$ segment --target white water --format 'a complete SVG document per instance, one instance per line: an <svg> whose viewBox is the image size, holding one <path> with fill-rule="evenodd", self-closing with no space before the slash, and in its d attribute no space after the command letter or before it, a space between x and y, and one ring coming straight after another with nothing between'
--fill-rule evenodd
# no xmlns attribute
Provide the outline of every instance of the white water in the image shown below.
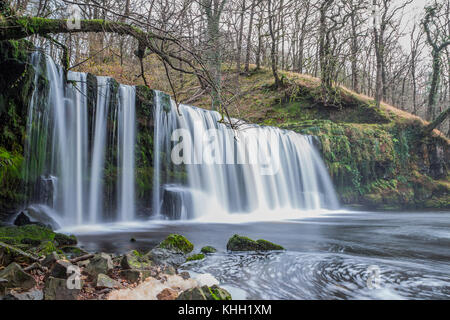
<svg viewBox="0 0 450 320"><path fill-rule="evenodd" d="M170 109L162 105L160 92L155 111L156 126L155 137L158 142L155 155L158 166L158 184L162 189L155 189L156 197L153 203L162 203L155 212L173 218L185 217L199 219L220 220L233 219L229 214L251 214L257 220L267 217L301 217L305 211L320 211L339 208L339 204L327 171L313 144L313 137L300 135L290 131L252 125L243 125L237 130L230 130L226 125L219 123L221 117L219 113L180 104L178 112L173 102ZM167 151L180 141L184 142L182 153L186 164L188 181L177 188L174 179L161 179L161 154L156 152L163 149L167 159ZM171 136L174 128L181 129L190 134L193 140L179 139L171 142ZM205 141L204 138L211 129L215 129L215 138ZM213 155L213 159L205 160L205 155ZM176 166L172 166L167 170L176 170ZM165 193L161 200L160 192Z"/></svg>
<svg viewBox="0 0 450 320"><path fill-rule="evenodd" d="M129 221L134 219L135 215L135 155L135 130L136 126L135 107L135 87L120 85L119 92L119 140L119 162L118 167L121 168L120 185L119 187L120 191L120 204L119 219L122 221Z"/></svg>
<svg viewBox="0 0 450 320"><path fill-rule="evenodd" d="M107 118L110 100L110 89L107 77L98 77L97 80L98 90L97 103L97 107L95 111L95 120L94 143L92 150L92 159L91 174L89 210L89 223L95 223L99 221L99 213L103 212L102 197L103 185L101 182L103 177L103 173L107 128Z"/></svg>
<svg viewBox="0 0 450 320"><path fill-rule="evenodd" d="M118 220L127 221L135 219L134 198L134 164L135 160L134 151L136 134L135 129L135 87L120 85L116 97L119 102L110 109L113 91L110 83L111 79L106 77L97 77L97 99L88 105L88 96L87 73L68 72L69 83L65 81L63 71L50 58L45 57L46 70L45 76L48 80L48 97L45 101L38 103L34 93L30 107L28 123L27 162L27 175L42 175L41 179L53 181L53 202L50 208L59 214L65 226L92 224ZM110 218L105 219L104 208L104 191L105 153L109 147L116 151L118 160L117 208L106 215ZM39 70L40 54L34 54L31 61L36 70ZM113 127L108 129L108 118L113 118ZM44 165L33 165L39 159ZM109 135L113 138L108 140Z"/></svg>
<svg viewBox="0 0 450 320"><path fill-rule="evenodd" d="M315 149L313 137L275 128L244 124L235 131L220 123L221 117L219 113L180 104L178 109L168 95L155 91L153 170L153 194L151 198L153 219L161 217L177 220L218 221L249 221L303 217L311 213L338 209L339 205L324 163ZM136 219L135 161L136 133L136 88L119 84L118 91L113 91L112 78L97 77L96 99L88 103L88 95L95 91L88 89L87 74L69 71L67 82L61 69L46 57L45 75L48 80L48 92L41 88L33 93L28 119L27 176L41 176L40 180L52 186L52 200L37 202L47 205L60 216L64 227L91 225L114 222L129 223ZM175 165L171 157L172 153L181 155L187 164ZM179 128L192 139L180 139L171 135ZM40 54L34 54L30 62L39 70ZM213 128L215 135L204 138ZM38 99L43 94L47 99ZM114 168L107 166L113 162Z"/></svg>

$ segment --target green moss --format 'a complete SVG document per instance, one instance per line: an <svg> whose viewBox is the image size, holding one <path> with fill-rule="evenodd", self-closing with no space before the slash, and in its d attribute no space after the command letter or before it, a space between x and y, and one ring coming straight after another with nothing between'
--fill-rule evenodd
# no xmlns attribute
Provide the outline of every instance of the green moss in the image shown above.
<svg viewBox="0 0 450 320"><path fill-rule="evenodd" d="M247 237L235 234L229 240L227 244L227 250L234 251L262 251L281 250L285 250L283 247L262 239L255 241Z"/></svg>
<svg viewBox="0 0 450 320"><path fill-rule="evenodd" d="M165 249L184 253L185 254L192 252L194 248L194 246L188 239L181 235L175 234L170 234L166 239L159 244L159 247Z"/></svg>
<svg viewBox="0 0 450 320"><path fill-rule="evenodd" d="M10 244L21 244L23 239L29 239L38 241L42 242L43 241L53 241L55 237L55 233L50 229L36 225L27 225L20 227L12 227L14 226L6 227L0 227L0 239L6 239L13 243Z"/></svg>
<svg viewBox="0 0 450 320"><path fill-rule="evenodd" d="M200 254L195 254L188 257L187 257L186 261L188 262L192 261L201 260L205 258L205 255L202 253L198 253Z"/></svg>
<svg viewBox="0 0 450 320"><path fill-rule="evenodd" d="M256 241L259 245L260 246L260 250L268 251L271 250L285 250L285 248L281 246L268 241L263 239L260 239Z"/></svg>
<svg viewBox="0 0 450 320"><path fill-rule="evenodd" d="M217 249L211 246L206 246L202 248L201 247L201 252L205 254L211 254L217 252Z"/></svg>
<svg viewBox="0 0 450 320"><path fill-rule="evenodd" d="M215 285L211 287L208 287L209 292L212 298L217 301L227 301L232 300L231 294L225 290Z"/></svg>

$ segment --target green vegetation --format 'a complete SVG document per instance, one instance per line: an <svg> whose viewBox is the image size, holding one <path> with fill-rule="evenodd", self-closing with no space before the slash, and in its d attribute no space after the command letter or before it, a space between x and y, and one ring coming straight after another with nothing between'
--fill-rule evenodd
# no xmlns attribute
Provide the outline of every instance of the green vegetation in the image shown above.
<svg viewBox="0 0 450 320"><path fill-rule="evenodd" d="M169 250L179 252L186 254L191 253L194 248L194 246L188 239L181 235L175 234L170 234L166 239L162 241L159 245L160 248Z"/></svg>
<svg viewBox="0 0 450 320"><path fill-rule="evenodd" d="M205 254L211 254L217 252L217 249L211 246L204 246L206 247L202 247L201 252Z"/></svg>
<svg viewBox="0 0 450 320"><path fill-rule="evenodd" d="M186 262L201 260L205 258L205 255L202 253L198 253L200 254L194 254L188 257L187 256Z"/></svg>
<svg viewBox="0 0 450 320"><path fill-rule="evenodd" d="M274 250L276 251L281 250L285 250L283 247L262 239L255 241L247 237L235 234L229 240L227 244L227 250L232 251L270 251Z"/></svg>

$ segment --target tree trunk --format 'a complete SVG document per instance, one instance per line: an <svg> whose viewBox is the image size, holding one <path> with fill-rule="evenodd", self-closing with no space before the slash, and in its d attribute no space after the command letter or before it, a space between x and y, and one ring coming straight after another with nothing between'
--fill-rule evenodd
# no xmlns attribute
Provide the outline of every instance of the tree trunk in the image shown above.
<svg viewBox="0 0 450 320"><path fill-rule="evenodd" d="M440 114L435 120L426 127L425 128L423 132L424 135L428 135L435 129L440 125L449 117L450 113L450 108L448 108Z"/></svg>
<svg viewBox="0 0 450 320"><path fill-rule="evenodd" d="M248 34L247 39L246 55L245 66L245 72L248 73L249 71L250 58L251 50L251 44L252 38L251 40L253 29L253 24L255 8L256 4L256 0L253 0L252 3L250 17Z"/></svg>

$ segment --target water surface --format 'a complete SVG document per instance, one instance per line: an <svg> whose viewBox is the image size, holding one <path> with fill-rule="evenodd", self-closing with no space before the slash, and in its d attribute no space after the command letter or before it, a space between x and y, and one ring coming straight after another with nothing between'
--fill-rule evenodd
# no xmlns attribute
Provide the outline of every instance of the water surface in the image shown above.
<svg viewBox="0 0 450 320"><path fill-rule="evenodd" d="M235 292L235 297L249 299L450 299L450 212L396 213L341 212L296 220L231 223L189 222L139 222L122 225L106 225L74 230L84 248L90 251L100 251L123 253L131 249L149 250L170 233L183 234L194 243L196 253L202 246L211 245L218 249L218 253L208 256L205 260L186 264L182 268L194 272L211 273L226 287ZM257 239L263 238L286 247L286 252L260 253L227 253L226 242L234 233ZM138 241L129 242L132 237ZM381 275L376 276L377 269Z"/></svg>

